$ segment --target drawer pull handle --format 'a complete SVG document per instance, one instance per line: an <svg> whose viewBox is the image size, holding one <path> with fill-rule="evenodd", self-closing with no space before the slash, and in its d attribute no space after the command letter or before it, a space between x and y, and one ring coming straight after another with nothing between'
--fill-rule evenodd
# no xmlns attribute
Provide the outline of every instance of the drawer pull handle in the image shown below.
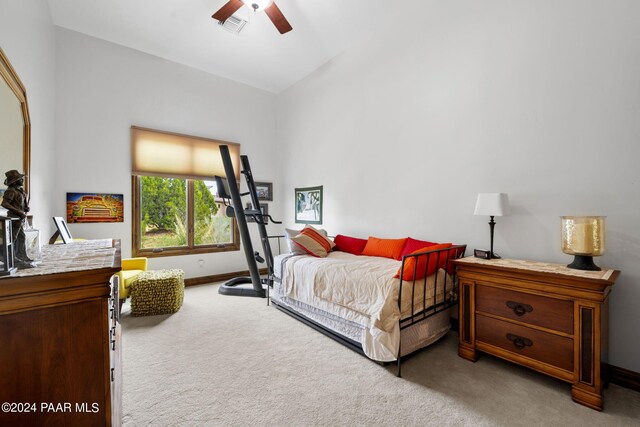
<svg viewBox="0 0 640 427"><path fill-rule="evenodd" d="M512 334L508 333L506 336L507 339L512 342L514 346L518 349L522 349L528 346L532 346L534 344L533 343L530 339Z"/></svg>
<svg viewBox="0 0 640 427"><path fill-rule="evenodd" d="M512 309L517 316L523 316L524 314L529 313L533 311L533 307L531 305L525 304L520 303L512 301L507 301L506 304L508 307Z"/></svg>

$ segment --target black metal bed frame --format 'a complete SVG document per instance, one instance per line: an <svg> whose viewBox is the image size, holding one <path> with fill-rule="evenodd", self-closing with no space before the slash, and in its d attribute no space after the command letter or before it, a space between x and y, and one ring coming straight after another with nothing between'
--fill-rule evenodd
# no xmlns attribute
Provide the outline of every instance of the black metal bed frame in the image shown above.
<svg viewBox="0 0 640 427"><path fill-rule="evenodd" d="M259 202L255 184L247 155L240 156L242 169L240 173L245 176L249 191L241 194L235 178L235 173L228 146L222 144L220 151L227 180L215 176L218 187L219 195L226 201L231 200L231 209L227 209L227 215L235 215L251 277L243 277L232 279L219 288L219 294L241 296L266 297L268 305L270 301L269 291L274 279L273 256L270 244L270 238L278 238L278 245L280 250L280 239L285 236L268 236L265 227L268 221L281 224L268 215L264 215L259 208ZM402 272L399 289L398 302L401 315L399 322L400 331L416 324L456 304L457 300L456 277L452 276L453 284L453 291L447 295L446 288L448 275L444 275L443 292L443 300L437 303L438 275L435 275L433 303L427 307L427 273L434 256L437 270L442 267L441 259L447 271L453 271L450 261L464 256L466 245L457 245L446 248L403 256L400 272ZM275 307L363 355L362 345L324 326L323 326L288 307L273 301ZM406 261L415 258L411 291L411 315L402 319L402 309L403 276ZM265 258L254 252L246 221L246 217L252 217L258 225ZM416 312L415 299L416 284L421 282L423 295L422 309ZM260 277L257 265L257 261L264 262L266 258L269 273L265 279ZM424 256L426 260L424 267L424 279L420 281L415 279L419 262ZM397 363L397 375L401 377L401 361L402 339L400 339ZM242 199L243 195L250 195L252 204L252 209L244 209ZM239 285L252 283L252 288L243 288Z"/></svg>
<svg viewBox="0 0 640 427"><path fill-rule="evenodd" d="M220 177L215 177L218 187L218 193L226 203L230 200L232 209L227 209L227 214L235 215L249 269L250 277L234 278L218 288L219 293L225 295L246 296L267 298L267 305L271 300L269 292L275 278L270 238L278 238L278 248L280 249L280 239L285 236L268 236L265 225L270 221L281 225L268 215L264 215L260 209L257 191L247 156L240 156L242 167L240 173L245 177L249 191L241 194L235 178L235 173L228 146L221 145L220 152L227 182ZM405 255L402 259L399 290L398 291L398 306L401 315L399 321L400 331L425 320L457 303L456 281L455 272L453 278L453 292L446 294L448 274L444 276L442 301L437 303L438 289L438 273L434 276L433 303L427 307L427 272L435 256L436 272L443 266L448 271L453 271L450 261L464 256L467 245L457 245L446 248ZM288 307L273 301L275 307L340 343L364 355L362 345L316 322ZM405 263L414 258L413 276L411 290L411 315L402 319L402 294ZM254 251L246 221L246 217L252 217L257 224L265 257ZM416 283L423 283L424 294L420 311L416 309L415 295ZM265 279L260 277L257 262L266 260L269 273ZM400 340L398 351L398 376L402 376L402 334ZM419 262L425 259L423 280L415 280ZM248 194L251 198L252 209L245 209L241 199ZM252 283L252 288L244 288L240 285Z"/></svg>
<svg viewBox="0 0 640 427"><path fill-rule="evenodd" d="M452 264L452 260L464 257L466 250L466 245L455 245L451 247L407 255L403 256L400 272L404 273L405 264L410 258L415 258L413 274L414 279L403 282L411 282L411 314L399 320L400 331L423 321L457 304L457 279ZM274 307L362 355L366 357L361 344L348 338L337 332L309 318L289 307L280 303L276 300L270 301ZM442 285L443 293L443 298L442 302L437 302L438 290L438 273L434 277L434 290L432 298L427 298L427 281L429 277L426 274L432 261L435 256L436 272L441 268L441 261L446 271L454 271L452 279L453 285L452 290L448 295L446 291L449 275L445 275ZM416 311L416 304L415 300L416 288L422 282L422 293L423 297L421 310ZM397 363L397 376L401 378L401 363L402 357L406 357L413 353L401 356L402 346L402 336L400 336ZM420 257L426 261L424 265L424 278L415 280ZM398 293L398 306L402 314L402 299L403 287L401 282ZM280 238L285 236L268 236L272 238ZM433 301L428 307L429 300Z"/></svg>

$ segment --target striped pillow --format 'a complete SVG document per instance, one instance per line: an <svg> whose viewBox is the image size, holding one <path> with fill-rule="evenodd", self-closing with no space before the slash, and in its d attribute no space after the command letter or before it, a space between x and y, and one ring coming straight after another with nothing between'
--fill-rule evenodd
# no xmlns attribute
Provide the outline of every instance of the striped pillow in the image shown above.
<svg viewBox="0 0 640 427"><path fill-rule="evenodd" d="M311 255L317 257L326 257L331 250L335 245L333 242L312 226L307 225L300 233L292 238L291 239L294 245Z"/></svg>
<svg viewBox="0 0 640 427"><path fill-rule="evenodd" d="M285 232L284 236L286 240L286 244L289 251L292 255L305 255L308 253L303 250L293 243L291 239L296 236L299 235L302 230L297 230L285 228ZM328 235L327 231L323 229L317 229L317 231L327 237Z"/></svg>

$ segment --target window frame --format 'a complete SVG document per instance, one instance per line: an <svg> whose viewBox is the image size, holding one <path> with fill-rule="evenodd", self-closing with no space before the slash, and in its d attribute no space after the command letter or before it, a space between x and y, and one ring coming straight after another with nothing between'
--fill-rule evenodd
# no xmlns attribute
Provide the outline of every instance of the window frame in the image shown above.
<svg viewBox="0 0 640 427"><path fill-rule="evenodd" d="M142 236L141 229L141 180L139 175L132 175L132 256L137 257L139 256L152 258L155 257L178 256L194 254L213 253L239 251L240 247L240 237L236 219L232 217L233 238L233 242L225 244L199 245L194 245L194 228L195 224L194 203L194 181L201 179L184 178L187 184L187 245L178 247L155 248L141 249L141 240ZM174 178L173 176L157 174L145 176L156 176L164 178ZM216 197L216 201L221 200Z"/></svg>

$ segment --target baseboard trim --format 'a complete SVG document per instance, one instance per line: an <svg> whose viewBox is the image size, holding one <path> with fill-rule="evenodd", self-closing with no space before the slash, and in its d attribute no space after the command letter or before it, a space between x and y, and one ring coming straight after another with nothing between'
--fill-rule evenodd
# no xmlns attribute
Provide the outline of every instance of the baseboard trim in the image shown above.
<svg viewBox="0 0 640 427"><path fill-rule="evenodd" d="M640 392L640 373L632 371L622 368L611 365L607 365L607 369L609 377L611 383L636 391Z"/></svg>
<svg viewBox="0 0 640 427"><path fill-rule="evenodd" d="M247 270L243 271L239 271L215 275L203 276L185 279L184 282L186 287L212 283L217 282L226 281L239 276L249 276L250 272ZM261 275L268 273L268 269L264 268L259 270Z"/></svg>

